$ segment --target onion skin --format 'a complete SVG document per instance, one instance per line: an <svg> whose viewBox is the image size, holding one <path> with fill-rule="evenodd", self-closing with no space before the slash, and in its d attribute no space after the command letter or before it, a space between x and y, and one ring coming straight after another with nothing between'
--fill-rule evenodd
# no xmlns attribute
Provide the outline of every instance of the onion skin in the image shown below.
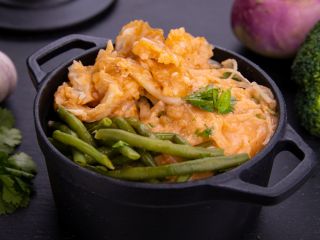
<svg viewBox="0 0 320 240"><path fill-rule="evenodd" d="M9 57L7 55L0 51L0 102L1 102L6 98L13 92L16 87L17 81L17 72L15 67L13 63Z"/></svg>
<svg viewBox="0 0 320 240"><path fill-rule="evenodd" d="M277 58L286 58L294 56L300 46L303 42L306 36L311 29L320 19L320 0L235 0L232 8L231 21L232 28L235 34L244 45L253 51L265 56Z"/></svg>

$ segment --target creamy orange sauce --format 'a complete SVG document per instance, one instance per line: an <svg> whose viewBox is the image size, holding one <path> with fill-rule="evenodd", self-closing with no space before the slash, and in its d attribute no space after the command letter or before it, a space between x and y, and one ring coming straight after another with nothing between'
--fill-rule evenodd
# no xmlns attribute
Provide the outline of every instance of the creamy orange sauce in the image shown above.
<svg viewBox="0 0 320 240"><path fill-rule="evenodd" d="M150 27L148 23L141 21L133 21L123 27L116 39L115 48L110 40L105 50L100 50L95 62L92 66L83 66L81 62L75 61L69 68L69 81L62 84L55 93L55 105L62 105L83 121L88 122L96 121L108 116L132 116L138 118L143 122L151 124L153 132L176 132L185 138L193 145L208 141L212 142L213 146L223 148L226 155L238 153L247 153L252 157L267 144L274 131L277 124L276 102L272 93L269 89L255 83L253 79L248 80L238 72L236 60L230 59L218 64L210 60L214 53L212 45L203 37L194 37L182 28L171 30L165 39L163 30ZM224 115L213 112L204 111L185 102L184 97L197 90L210 84L221 89L230 89L235 102L233 112ZM212 134L207 137L198 136L196 132L202 131L208 128L212 128ZM225 77L225 73L230 73L229 77Z"/></svg>

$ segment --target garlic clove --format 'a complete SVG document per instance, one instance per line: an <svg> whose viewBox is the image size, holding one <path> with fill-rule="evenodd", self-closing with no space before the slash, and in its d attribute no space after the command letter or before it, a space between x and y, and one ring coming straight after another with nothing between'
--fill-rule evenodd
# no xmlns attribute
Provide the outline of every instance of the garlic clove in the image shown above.
<svg viewBox="0 0 320 240"><path fill-rule="evenodd" d="M15 67L12 61L7 55L0 51L0 102L4 100L6 98L13 92L16 87L17 83L17 72Z"/></svg>

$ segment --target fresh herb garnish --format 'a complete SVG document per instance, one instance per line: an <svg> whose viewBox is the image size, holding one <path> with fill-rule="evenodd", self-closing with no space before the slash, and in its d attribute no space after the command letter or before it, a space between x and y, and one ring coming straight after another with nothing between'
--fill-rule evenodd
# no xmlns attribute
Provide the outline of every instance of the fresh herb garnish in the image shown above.
<svg viewBox="0 0 320 240"><path fill-rule="evenodd" d="M11 112L5 109L0 108L0 119L1 123L0 132L0 214L8 214L13 212L18 208L25 207L29 205L31 190L31 179L35 178L36 170L36 166L31 157L24 153L17 153L12 155L15 149L15 147L21 143L22 136L19 130L13 127L14 125L14 118Z"/></svg>
<svg viewBox="0 0 320 240"><path fill-rule="evenodd" d="M5 152L3 153L9 154L13 152L15 147L20 144L22 138L21 134L19 130L14 128L0 127L0 151Z"/></svg>
<svg viewBox="0 0 320 240"><path fill-rule="evenodd" d="M231 112L233 109L233 107L235 99L232 98L230 89L226 90L223 90L219 88L215 88L212 86L208 86L205 88L203 88L193 93L185 98L186 101L194 106L209 112L217 112L221 114L225 114Z"/></svg>
<svg viewBox="0 0 320 240"><path fill-rule="evenodd" d="M212 128L208 128L208 127L202 131L198 129L197 129L195 133L196 133L197 136L202 137L207 137L207 138L212 135Z"/></svg>

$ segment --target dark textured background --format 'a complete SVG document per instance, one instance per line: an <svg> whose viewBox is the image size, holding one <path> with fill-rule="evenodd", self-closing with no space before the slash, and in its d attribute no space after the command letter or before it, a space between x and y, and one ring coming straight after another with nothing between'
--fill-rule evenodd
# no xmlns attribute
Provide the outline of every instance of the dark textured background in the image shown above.
<svg viewBox="0 0 320 240"><path fill-rule="evenodd" d="M21 129L24 137L20 150L24 151L33 156L39 167L39 173L35 181L35 194L29 207L18 211L14 214L0 217L0 240L14 240L18 239L27 240L46 240L73 239L72 234L63 232L59 227L43 157L38 146L34 130L32 109L34 96L36 92L32 85L27 72L25 61L28 56L41 47L58 38L67 34L77 33L114 38L122 26L129 21L135 19L143 19L149 21L151 25L162 28L167 31L172 28L183 26L194 35L204 36L212 43L237 52L249 58L266 70L277 83L284 94L288 109L289 121L293 126L317 152L320 146L319 140L310 136L298 126L294 109L294 100L295 88L290 79L290 60L271 60L260 57L244 49L232 34L230 27L230 12L232 0L220 0L164 0L160 1L142 0L119 0L105 16L101 16L87 24L67 30L39 34L6 32L0 29L0 49L8 54L13 60L17 67L19 78L18 87L14 94L8 99L4 105L13 111L17 119L17 127ZM245 240L261 239L266 240L288 239L293 240L313 240L320 239L320 171L319 166L314 176L296 193L286 201L276 206L263 208L260 216L250 232L245 236ZM297 160L288 153L283 153L278 156L273 171L271 182L276 181L287 174L297 164ZM53 60L45 66L47 70L63 61L63 58ZM76 54L75 50L68 54Z"/></svg>

